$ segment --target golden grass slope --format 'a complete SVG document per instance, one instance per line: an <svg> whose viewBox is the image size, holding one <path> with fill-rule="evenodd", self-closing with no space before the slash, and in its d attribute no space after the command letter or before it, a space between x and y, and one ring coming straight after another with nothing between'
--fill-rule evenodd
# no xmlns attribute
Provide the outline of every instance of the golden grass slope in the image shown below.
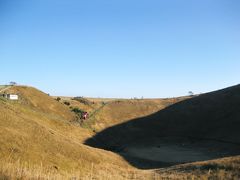
<svg viewBox="0 0 240 180"><path fill-rule="evenodd" d="M15 86L6 91L10 93L16 93L20 96L20 101L10 101L0 97L0 179L92 179L121 179L193 179L239 179L240 157L235 157L227 158L213 161L192 163L168 168L144 171L136 169L130 165L120 156L108 151L92 148L82 144L86 139L94 136L93 132L88 129L75 125L70 122L75 120L76 116L70 111L69 107L55 100L44 93L34 88L30 87ZM91 126L101 129L130 120L136 117L145 116L164 108L170 104L180 101L182 98L176 99L154 100L116 100L108 102L99 112L95 114L95 120ZM98 109L101 102L93 108Z"/></svg>
<svg viewBox="0 0 240 180"><path fill-rule="evenodd" d="M102 130L108 127L109 127L126 122L133 119L142 117L147 116L165 108L170 105L188 98L189 97L183 97L179 98L159 99L141 99L135 100L137 99L127 100L116 100L105 103L107 104L95 115L94 120L94 124L93 122L92 127L98 131Z"/></svg>
<svg viewBox="0 0 240 180"><path fill-rule="evenodd" d="M164 99L127 99L93 98L82 98L89 103L81 103L81 101L77 101L74 97L61 97L60 95L61 100L60 101L63 105L65 101L71 104L67 107L75 108L76 107L80 109L89 113L90 118L83 123L83 127L96 131L100 131L108 127L128 121L137 118L145 116L150 115L175 103L189 98L189 97L168 98ZM52 97L55 99L58 97Z"/></svg>
<svg viewBox="0 0 240 180"><path fill-rule="evenodd" d="M161 179L202 179L206 180L210 179L215 180L239 180L240 178L240 156L233 156L235 157L230 157L213 160L200 162L191 163L179 165L167 168L162 168L154 171L161 175L160 176Z"/></svg>
<svg viewBox="0 0 240 180"><path fill-rule="evenodd" d="M66 173L73 172L81 174L83 176L91 172L92 166L98 169L116 169L116 172L120 172L120 169L128 167L131 168L122 158L113 153L89 147L82 144L83 140L93 135L91 132L78 126L72 125L66 117L74 117L65 106L57 102L43 93L36 90L37 89L26 87L14 87L9 91L17 93L20 95L20 102L10 101L3 98L0 99L0 161L0 169L4 169L6 164L14 164L18 162L21 164L27 164L32 167L37 166L41 167L46 170L55 171L58 173ZM60 115L57 114L59 111Z"/></svg>
<svg viewBox="0 0 240 180"><path fill-rule="evenodd" d="M75 119L75 117L74 113L70 112L68 108L62 105L56 101L46 94L32 87L22 86L14 86L5 92L8 93L18 94L20 99L18 102L23 105L26 105L34 110L40 111L44 113L62 118L70 121Z"/></svg>

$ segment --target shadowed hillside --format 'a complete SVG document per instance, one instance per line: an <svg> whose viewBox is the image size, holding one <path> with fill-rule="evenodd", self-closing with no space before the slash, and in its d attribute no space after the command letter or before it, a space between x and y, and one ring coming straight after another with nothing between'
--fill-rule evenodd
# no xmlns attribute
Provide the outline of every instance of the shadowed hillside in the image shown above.
<svg viewBox="0 0 240 180"><path fill-rule="evenodd" d="M143 117L149 115L158 111L170 105L188 98L189 97L178 97L180 98L158 99L144 99L130 100L126 99L109 101L104 103L100 108L98 108L90 119L90 123L88 124L92 127L91 128L97 130L95 131L100 131L106 128L129 121L131 119Z"/></svg>
<svg viewBox="0 0 240 180"><path fill-rule="evenodd" d="M117 152L134 165L140 168L154 168L187 162L212 159L232 155L239 154L240 136L240 85L218 91L205 94L189 99L177 103L149 116L130 120L130 121L114 126L102 131L91 138L86 140L86 144L91 146L105 149ZM192 154L191 158L176 158L171 161L167 160L162 161L162 155L166 151L170 152L174 148L180 151L188 151L188 153L178 155L183 157L187 154ZM194 159L198 155L199 159ZM177 145L177 147L171 147Z"/></svg>
<svg viewBox="0 0 240 180"><path fill-rule="evenodd" d="M143 117L152 114L173 104L189 98L189 97L166 98L164 99L115 99L93 98L81 98L80 101L76 98L65 97L61 97L60 103L64 104L64 102L69 102L68 108L75 108L75 107L80 109L89 113L89 119L83 122L82 127L86 127L95 131L93 132L98 132L106 128L129 121L131 119ZM58 97L53 97L56 98Z"/></svg>

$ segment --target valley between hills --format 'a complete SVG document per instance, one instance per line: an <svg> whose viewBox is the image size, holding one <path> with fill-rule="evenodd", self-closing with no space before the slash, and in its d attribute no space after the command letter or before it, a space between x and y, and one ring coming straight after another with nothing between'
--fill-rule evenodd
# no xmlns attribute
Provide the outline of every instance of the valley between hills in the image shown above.
<svg viewBox="0 0 240 180"><path fill-rule="evenodd" d="M240 85L224 89L199 95L160 99L120 99L73 97L53 97L35 88L27 86L0 86L0 94L18 94L18 100L11 100L1 96L0 101L0 179L104 179L210 179L240 179ZM88 119L82 119L80 112L88 112Z"/></svg>

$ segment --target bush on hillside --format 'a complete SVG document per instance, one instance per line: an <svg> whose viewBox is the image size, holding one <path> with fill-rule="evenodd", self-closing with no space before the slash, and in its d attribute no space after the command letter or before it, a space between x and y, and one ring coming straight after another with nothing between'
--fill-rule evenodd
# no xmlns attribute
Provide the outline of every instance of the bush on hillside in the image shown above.
<svg viewBox="0 0 240 180"><path fill-rule="evenodd" d="M76 107L69 107L72 109L72 113L73 112L81 119L84 112L84 111Z"/></svg>
<svg viewBox="0 0 240 180"><path fill-rule="evenodd" d="M68 106L70 105L70 102L66 101L63 103Z"/></svg>
<svg viewBox="0 0 240 180"><path fill-rule="evenodd" d="M106 105L106 102L102 101L102 105Z"/></svg>

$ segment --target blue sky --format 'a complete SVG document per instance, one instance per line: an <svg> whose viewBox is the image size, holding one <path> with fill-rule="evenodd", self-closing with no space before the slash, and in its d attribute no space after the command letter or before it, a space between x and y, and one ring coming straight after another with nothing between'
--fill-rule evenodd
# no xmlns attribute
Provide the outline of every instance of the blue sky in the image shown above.
<svg viewBox="0 0 240 180"><path fill-rule="evenodd" d="M10 81L15 81L21 84L34 86L52 95L104 97L168 97L186 95L190 90L196 93L211 91L233 85L239 84L240 70L240 0L234 0L130 0L91 0L87 1L75 0L43 0L39 1L29 0L0 0L0 61L1 65L0 76L0 84L4 84Z"/></svg>

